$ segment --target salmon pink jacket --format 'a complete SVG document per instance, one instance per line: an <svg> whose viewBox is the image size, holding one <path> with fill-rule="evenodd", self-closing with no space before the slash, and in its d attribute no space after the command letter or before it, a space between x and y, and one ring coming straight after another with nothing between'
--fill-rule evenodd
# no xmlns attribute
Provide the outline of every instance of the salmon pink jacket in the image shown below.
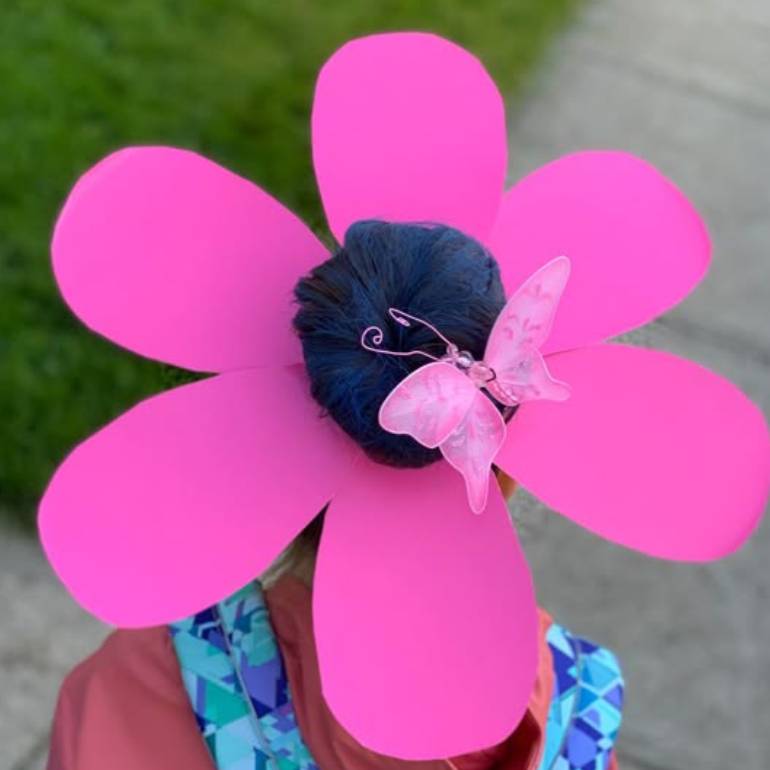
<svg viewBox="0 0 770 770"><path fill-rule="evenodd" d="M201 725L186 691L180 662L169 627L113 630L101 647L68 675L61 689L54 720L48 770L174 770L213 770L218 766L206 741L201 736ZM406 761L374 753L356 742L336 720L323 699L313 634L310 589L299 580L286 574L264 593L269 617L289 684L298 727L317 768L325 770L534 770L543 767L549 711L554 719L554 693L558 686L553 647L546 638L553 623L548 614L540 610L539 657L538 673L525 716L516 730L500 745L462 756L428 761ZM614 755L606 754L606 763L590 765L598 770L616 770ZM571 767L557 750L549 763L552 768Z"/></svg>

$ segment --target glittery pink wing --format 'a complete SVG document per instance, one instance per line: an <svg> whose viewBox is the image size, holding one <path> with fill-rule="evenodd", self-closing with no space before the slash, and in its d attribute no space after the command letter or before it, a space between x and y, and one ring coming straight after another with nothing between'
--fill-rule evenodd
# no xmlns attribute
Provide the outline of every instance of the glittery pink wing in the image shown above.
<svg viewBox="0 0 770 770"><path fill-rule="evenodd" d="M440 446L443 457L464 476L470 506L474 513L481 513L486 506L492 462L504 442L506 434L506 425L500 413L490 399L480 390L474 387L475 395L470 407L458 426Z"/></svg>
<svg viewBox="0 0 770 770"><path fill-rule="evenodd" d="M484 360L495 372L496 378L486 387L497 400L509 405L540 399L562 401L570 395L568 385L552 378L539 351L547 339L551 329L558 304L570 273L570 260L561 255L547 263L526 280L509 300L497 319L488 340Z"/></svg>
<svg viewBox="0 0 770 770"><path fill-rule="evenodd" d="M459 425L469 410L478 390L469 377L448 362L434 362L419 368L399 383L391 392L382 404L379 413L379 423L383 429L392 433L409 435L428 449L438 447Z"/></svg>

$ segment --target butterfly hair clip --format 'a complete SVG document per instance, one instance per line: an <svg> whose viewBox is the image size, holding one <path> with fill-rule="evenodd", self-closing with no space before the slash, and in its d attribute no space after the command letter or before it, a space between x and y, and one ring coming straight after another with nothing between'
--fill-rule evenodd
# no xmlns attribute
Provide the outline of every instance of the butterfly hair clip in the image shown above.
<svg viewBox="0 0 770 770"><path fill-rule="evenodd" d="M470 352L462 350L429 322L396 308L389 308L389 316L401 326L409 327L416 323L428 328L446 344L445 355L437 357L423 350L397 351L380 348L385 334L379 326L366 327L361 336L361 346L378 354L398 356L422 356L432 361L410 374L391 391L381 405L378 418L380 426L388 432L410 436L427 448L438 448L445 459L464 476L470 508L480 514L486 506L491 465L505 440L506 422L497 404L509 409L531 400L563 401L569 397L570 386L551 377L540 350L550 333L558 304L570 273L570 260L561 255L547 263L527 279L508 301L494 323L481 361L477 361Z"/></svg>

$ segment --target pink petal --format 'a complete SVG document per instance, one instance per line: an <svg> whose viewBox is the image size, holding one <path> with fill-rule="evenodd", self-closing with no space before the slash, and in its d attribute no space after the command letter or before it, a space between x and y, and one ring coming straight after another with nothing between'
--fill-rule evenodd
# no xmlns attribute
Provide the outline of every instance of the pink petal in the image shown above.
<svg viewBox="0 0 770 770"><path fill-rule="evenodd" d="M318 183L331 229L340 243L350 223L367 218L401 221L438 222L453 226L475 237L486 237L494 221L503 190L507 153L503 102L493 81L476 58L451 42L431 34L411 32L375 35L348 42L327 61L317 81L312 118L313 157Z"/></svg>
<svg viewBox="0 0 770 770"><path fill-rule="evenodd" d="M531 694L537 663L537 616L530 574L499 490L494 484L486 510L478 517L469 512L461 477L444 462L415 471L368 464L328 509L315 577L314 620L324 696L339 721L358 741L376 752L410 760L445 757L477 750L503 741L518 725Z"/></svg>
<svg viewBox="0 0 770 770"><path fill-rule="evenodd" d="M352 445L330 421L318 419L318 410L307 394L308 386L300 367L262 369L230 373L178 388L142 402L77 447L55 473L40 506L39 523L42 542L53 567L78 602L106 622L129 627L165 623L204 609L258 576L309 520L318 513L348 475Z"/></svg>
<svg viewBox="0 0 770 770"><path fill-rule="evenodd" d="M297 217L255 185L193 152L163 147L139 147L117 151L92 168L76 183L57 222L52 247L55 275L65 300L88 327L136 353L194 370L221 371L266 363L284 364L302 361L299 344L291 329L293 287L298 277L327 256L324 247Z"/></svg>
<svg viewBox="0 0 770 770"><path fill-rule="evenodd" d="M752 533L764 510L770 484L770 439L762 412L733 384L701 366L666 353L613 344L596 346L548 357L552 373L572 386L571 398L563 402L536 401L523 405L508 425L508 437L495 462L546 504L602 537L654 556L687 561L702 561L719 558L737 549Z"/></svg>
<svg viewBox="0 0 770 770"><path fill-rule="evenodd" d="M710 260L710 243L703 221L683 194L647 162L625 153L594 151L568 155L533 172L507 192L487 244L500 263L507 290L512 293L533 271L561 254L571 259L572 271L557 312L551 334L542 351L546 353L596 343L646 323L681 301L704 276Z"/></svg>

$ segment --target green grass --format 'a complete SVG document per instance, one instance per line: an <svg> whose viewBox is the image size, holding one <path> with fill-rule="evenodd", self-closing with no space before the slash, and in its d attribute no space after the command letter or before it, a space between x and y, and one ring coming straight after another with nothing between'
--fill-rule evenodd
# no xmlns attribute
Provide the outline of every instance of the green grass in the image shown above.
<svg viewBox="0 0 770 770"><path fill-rule="evenodd" d="M308 123L314 77L325 58L347 38L372 32L404 28L432 30L456 40L480 55L505 93L514 93L555 29L565 20L579 0L400 0L357 2L350 0L154 0L3 0L1 5L0 92L0 510L16 522L31 526L35 504L48 476L69 447L140 398L165 386L163 367L127 353L88 333L71 315L58 296L49 270L48 241L57 210L78 174L114 148L133 143L163 143L196 149L264 186L318 228L323 221L310 163Z"/></svg>

